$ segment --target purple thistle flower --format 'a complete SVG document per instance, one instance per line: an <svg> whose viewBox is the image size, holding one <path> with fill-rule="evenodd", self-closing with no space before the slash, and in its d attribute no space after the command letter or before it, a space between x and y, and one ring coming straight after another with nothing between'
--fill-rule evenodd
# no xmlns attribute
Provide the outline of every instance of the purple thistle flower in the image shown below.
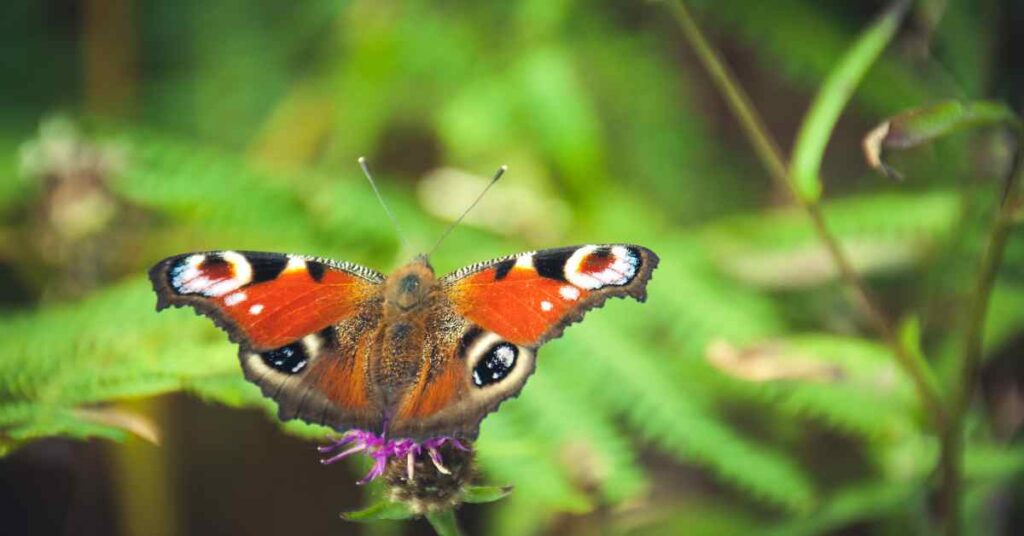
<svg viewBox="0 0 1024 536"><path fill-rule="evenodd" d="M389 439L369 431L353 429L344 434L332 444L318 447L318 451L323 454L331 453L351 444L349 448L337 454L321 459L322 464L332 464L358 452L364 452L374 460L374 465L364 478L357 482L361 486L381 476L387 467L389 460L406 458L407 462L407 476L409 481L413 480L414 475L415 457L425 452L438 472L447 475L452 474L444 464L439 449L448 442L455 448L466 452L470 450L455 438L444 436L431 438L420 443L410 439Z"/></svg>

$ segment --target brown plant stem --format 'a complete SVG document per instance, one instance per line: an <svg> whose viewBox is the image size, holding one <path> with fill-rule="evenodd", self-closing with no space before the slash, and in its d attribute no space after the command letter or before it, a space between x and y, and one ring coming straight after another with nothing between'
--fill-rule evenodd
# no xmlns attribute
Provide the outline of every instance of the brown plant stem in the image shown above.
<svg viewBox="0 0 1024 536"><path fill-rule="evenodd" d="M779 148L743 89L721 59L719 54L710 44L681 0L669 0L667 4L680 25L684 35L694 49L698 58L727 102L772 178L781 188L790 193L792 199L806 211L811 220L816 233L830 254L842 280L849 289L874 330L891 349L898 363L911 377L919 396L932 418L937 429L945 430L946 411L925 362L915 358L898 337L892 323L873 298L839 242L828 226L819 202L805 200L797 194L790 179L784 159Z"/></svg>
<svg viewBox="0 0 1024 536"><path fill-rule="evenodd" d="M958 380L951 405L949 425L941 436L940 459L941 482L939 496L939 503L944 535L955 536L960 533L961 524L960 497L963 485L963 421L977 385L981 361L983 356L984 329L991 296L1008 239L1013 227L1015 212L1023 201L1020 190L1020 185L1024 171L1024 125L1019 122L1013 124L1017 144L1014 157L979 267L966 319L963 354L957 376Z"/></svg>
<svg viewBox="0 0 1024 536"><path fill-rule="evenodd" d="M679 23L684 35L695 51L699 60L708 73L716 87L725 98L730 110L736 117L763 164L779 188L792 194L794 199L799 199L792 191L788 178L787 166L777 143L768 132L763 120L730 70L720 58L719 54L710 44L681 0L668 0L666 3Z"/></svg>

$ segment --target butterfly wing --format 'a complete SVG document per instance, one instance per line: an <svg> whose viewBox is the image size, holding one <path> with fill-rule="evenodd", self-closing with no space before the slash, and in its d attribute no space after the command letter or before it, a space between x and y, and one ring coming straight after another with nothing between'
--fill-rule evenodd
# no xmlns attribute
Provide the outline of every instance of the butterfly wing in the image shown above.
<svg viewBox="0 0 1024 536"><path fill-rule="evenodd" d="M457 312L479 327L492 332L515 344L534 348L551 339L560 336L566 326L582 319L586 311L600 306L609 298L630 296L641 302L646 300L646 285L659 261L658 256L648 249L633 245L582 245L520 254L473 265L446 276L443 280Z"/></svg>
<svg viewBox="0 0 1024 536"><path fill-rule="evenodd" d="M525 253L475 264L445 276L441 281L446 304L450 311L439 313L440 317L452 317L438 324L451 326L447 332L440 331L437 340L430 343L443 358L432 364L415 388L409 391L392 424L395 432L413 436L447 434L475 436L481 419L503 401L519 392L534 369L537 348L545 342L560 335L569 324L581 320L587 311L600 306L609 298L629 296L643 302L646 297L646 285L659 260L651 250L635 245L614 244L577 246Z"/></svg>
<svg viewBox="0 0 1024 536"><path fill-rule="evenodd" d="M240 347L239 356L246 378L260 386L263 394L278 401L281 419L296 418L337 428L352 426L378 429L383 416L365 380L371 339L380 312L382 275L365 267L316 258L270 253L221 251L175 255L156 264L148 273L158 296L157 311L170 306L192 306L196 311L212 318Z"/></svg>

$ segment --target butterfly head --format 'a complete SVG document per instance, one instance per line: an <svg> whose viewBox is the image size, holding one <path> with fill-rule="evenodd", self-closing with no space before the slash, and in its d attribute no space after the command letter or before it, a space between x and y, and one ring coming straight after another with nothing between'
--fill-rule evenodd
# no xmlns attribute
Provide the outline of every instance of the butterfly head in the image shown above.
<svg viewBox="0 0 1024 536"><path fill-rule="evenodd" d="M419 255L411 262L395 271L388 279L386 283L385 299L387 304L396 307L403 312L415 309L427 301L427 296L433 291L437 281L434 271L425 255Z"/></svg>

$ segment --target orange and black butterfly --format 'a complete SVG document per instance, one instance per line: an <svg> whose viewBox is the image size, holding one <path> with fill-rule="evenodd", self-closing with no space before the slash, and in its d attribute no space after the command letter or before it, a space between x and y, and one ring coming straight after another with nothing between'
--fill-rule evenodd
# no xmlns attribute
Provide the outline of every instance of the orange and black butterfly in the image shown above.
<svg viewBox="0 0 1024 536"><path fill-rule="evenodd" d="M387 276L357 264L287 254L228 251L186 253L158 262L148 273L158 296L157 309L187 305L212 318L240 347L239 355L245 376L279 404L279 416L285 420L296 418L340 430L366 431L369 435L421 442L439 438L475 439L481 420L505 400L518 394L535 367L537 348L610 298L630 296L644 302L647 283L660 259L650 250L636 245L612 244L577 246L529 252L478 263L438 278L424 254ZM492 186L505 171L503 166L491 181ZM359 160L372 184L364 159Z"/></svg>
<svg viewBox="0 0 1024 536"><path fill-rule="evenodd" d="M260 386L264 394L278 402L281 419L297 418L339 430L358 428L416 440L445 436L475 438L481 420L504 400L519 393L534 368L538 348L609 298L630 296L640 301L659 258L650 250L633 244L577 246L529 252L478 263L438 278L424 255L388 275L354 264L286 254L225 251L184 254L164 259L149 272L158 298L157 309L188 305L213 319L240 347L240 359L246 378Z"/></svg>

